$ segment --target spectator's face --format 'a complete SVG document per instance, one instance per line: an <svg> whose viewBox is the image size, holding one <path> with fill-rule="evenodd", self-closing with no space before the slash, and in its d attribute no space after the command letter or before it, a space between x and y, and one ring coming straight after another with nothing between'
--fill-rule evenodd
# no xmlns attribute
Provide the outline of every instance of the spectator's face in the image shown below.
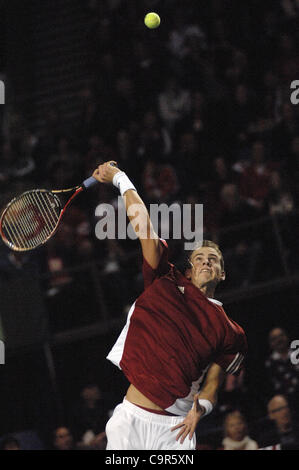
<svg viewBox="0 0 299 470"><path fill-rule="evenodd" d="M279 328L275 328L270 332L269 337L269 342L270 348L274 351L282 352L283 351L287 350L289 346L289 339L285 332L281 329Z"/></svg>
<svg viewBox="0 0 299 470"><path fill-rule="evenodd" d="M90 386L92 387L87 387L82 390L82 397L86 403L86 404L91 406L92 405L96 403L97 401L101 399L101 393L98 387L96 386Z"/></svg>
<svg viewBox="0 0 299 470"><path fill-rule="evenodd" d="M233 184L225 184L222 189L221 192L221 200L228 209L233 209L238 205L240 201L239 200L237 186Z"/></svg>
<svg viewBox="0 0 299 470"><path fill-rule="evenodd" d="M291 421L291 414L290 409L286 400L283 396L276 396L269 402L268 407L268 414L269 418L275 422L278 427L283 429L290 425Z"/></svg>
<svg viewBox="0 0 299 470"><path fill-rule="evenodd" d="M238 414L235 415L230 415L232 416L228 417L225 425L225 433L227 437L229 437L235 441L239 441L243 440L247 433L247 427L245 422L242 416Z"/></svg>
<svg viewBox="0 0 299 470"><path fill-rule="evenodd" d="M61 427L56 430L55 435L55 440L54 442L56 449L61 450L71 450L73 446L73 438L68 428L62 427Z"/></svg>

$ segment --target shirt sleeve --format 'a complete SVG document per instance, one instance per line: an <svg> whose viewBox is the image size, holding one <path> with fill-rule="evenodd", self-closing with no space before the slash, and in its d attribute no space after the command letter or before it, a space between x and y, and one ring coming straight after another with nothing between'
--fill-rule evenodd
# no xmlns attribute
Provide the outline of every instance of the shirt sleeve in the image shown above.
<svg viewBox="0 0 299 470"><path fill-rule="evenodd" d="M230 319L230 326L227 331L222 350L215 359L215 361L226 373L231 374L237 374L243 369L244 365L244 359L246 355L247 351L247 342L245 334L242 328Z"/></svg>
<svg viewBox="0 0 299 470"><path fill-rule="evenodd" d="M156 269L153 269L143 257L142 271L143 275L144 283L144 289L150 286L154 281L156 279L164 275L168 272L170 268L170 264L168 261L168 246L165 240L160 239L160 243L162 244L163 250L159 263Z"/></svg>

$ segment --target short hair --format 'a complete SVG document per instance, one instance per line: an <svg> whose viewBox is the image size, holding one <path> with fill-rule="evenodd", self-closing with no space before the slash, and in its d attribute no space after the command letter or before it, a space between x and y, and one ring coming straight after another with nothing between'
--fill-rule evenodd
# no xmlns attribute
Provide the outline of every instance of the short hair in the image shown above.
<svg viewBox="0 0 299 470"><path fill-rule="evenodd" d="M190 265L190 259L193 253L197 250L202 247L208 247L212 248L216 251L220 258L221 269L224 271L224 260L223 255L220 249L218 244L210 240L204 240L196 244L194 249L193 250L189 250L186 254L186 269L191 266Z"/></svg>

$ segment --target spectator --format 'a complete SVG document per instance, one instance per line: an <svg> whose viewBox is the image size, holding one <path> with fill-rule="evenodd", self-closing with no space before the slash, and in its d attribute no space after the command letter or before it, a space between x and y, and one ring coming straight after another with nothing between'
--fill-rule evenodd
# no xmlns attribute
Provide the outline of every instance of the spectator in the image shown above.
<svg viewBox="0 0 299 470"><path fill-rule="evenodd" d="M177 194L179 189L178 180L177 175L173 166L169 164L159 164L153 160L149 160L145 163L142 180L146 201L159 203L166 202L171 202Z"/></svg>
<svg viewBox="0 0 299 470"><path fill-rule="evenodd" d="M155 111L150 110L145 113L143 117L142 126L140 130L139 139L137 150L138 157L143 159L148 158L155 159L156 161L166 159L170 153L172 148L172 141L169 133L167 129L161 125L158 115Z"/></svg>
<svg viewBox="0 0 299 470"><path fill-rule="evenodd" d="M53 432L53 448L56 450L75 450L74 440L73 435L69 427L65 426L58 426Z"/></svg>
<svg viewBox="0 0 299 470"><path fill-rule="evenodd" d="M268 198L268 202L269 212L271 215L278 214L286 214L294 210L294 201L292 195L289 190L286 184L283 180L279 171L273 171L270 175L270 185Z"/></svg>
<svg viewBox="0 0 299 470"><path fill-rule="evenodd" d="M21 450L21 446L20 443L17 438L16 438L12 436L8 436L4 438L3 439L1 443L0 450Z"/></svg>
<svg viewBox="0 0 299 470"><path fill-rule="evenodd" d="M248 434L248 426L245 418L240 411L236 410L231 412L226 415L224 422L224 438L222 442L223 450L257 450L258 446L257 442L250 438Z"/></svg>
<svg viewBox="0 0 299 470"><path fill-rule="evenodd" d="M226 413L235 409L236 407L241 409L250 413L250 407L248 407L248 392L247 388L245 384L245 377L246 375L245 368L237 375L233 376L228 374L225 379L221 393L219 397L219 410Z"/></svg>
<svg viewBox="0 0 299 470"><path fill-rule="evenodd" d="M96 384L90 384L83 387L81 391L79 403L78 401L72 411L72 426L77 443L78 441L77 447L84 448L99 448L104 449L106 444L105 429L106 422L108 421L108 410L106 409L102 394L99 388Z"/></svg>
<svg viewBox="0 0 299 470"><path fill-rule="evenodd" d="M231 182L223 185L220 192L220 198L217 212L218 216L218 228L224 228L229 227L247 222L254 219L258 217L258 213L256 209L247 202L247 200L241 197L237 184ZM239 239L239 233L238 236Z"/></svg>
<svg viewBox="0 0 299 470"><path fill-rule="evenodd" d="M174 129L175 125L184 119L185 116L189 114L191 106L190 93L189 91L182 88L181 87L178 81L175 77L167 78L165 89L159 94L158 101L158 105L160 116L166 127L171 133Z"/></svg>
<svg viewBox="0 0 299 470"><path fill-rule="evenodd" d="M279 444L282 450L299 450L299 427L295 420L295 416L291 410L288 400L284 395L275 395L267 402L268 423L260 432L258 439L261 447Z"/></svg>
<svg viewBox="0 0 299 470"><path fill-rule="evenodd" d="M246 84L240 83L236 85L234 91L232 105L232 115L233 125L236 133L240 142L246 138L250 124L255 120L256 116L256 105L254 97L252 92Z"/></svg>
<svg viewBox="0 0 299 470"><path fill-rule="evenodd" d="M175 140L175 136L183 135L192 132L198 140L200 144L200 152L204 155L208 155L214 157L216 153L224 152L223 136L227 136L227 128L223 114L226 112L223 109L219 110L219 106L215 106L213 102L207 98L206 94L196 89L191 95L191 108L189 113L181 120L177 124L174 129L174 142L179 141L179 138ZM219 113L221 113L221 118L219 117Z"/></svg>
<svg viewBox="0 0 299 470"><path fill-rule="evenodd" d="M221 204L221 200L222 190L224 186L229 187L234 187L233 192L237 190L237 186L228 186L231 184L236 183L236 177L234 173L223 156L219 155L219 156L213 159L212 166L206 192L206 203L209 208L209 212L212 214L218 213L219 204Z"/></svg>
<svg viewBox="0 0 299 470"><path fill-rule="evenodd" d="M112 239L107 239L106 244L107 252L102 261L102 272L103 276L102 283L104 300L110 317L114 317L119 316L123 313L125 305L128 303L128 297L130 294L130 284L127 280L127 277L122 265L126 258L126 254L118 240ZM118 296L115 295L115 287L117 284Z"/></svg>
<svg viewBox="0 0 299 470"><path fill-rule="evenodd" d="M291 356L290 341L287 333L283 328L275 327L270 330L268 338L269 345L271 352L265 362L266 377L268 392L270 396L276 393L285 395L294 407L294 408L298 410L299 383L299 365L293 364L291 360Z"/></svg>

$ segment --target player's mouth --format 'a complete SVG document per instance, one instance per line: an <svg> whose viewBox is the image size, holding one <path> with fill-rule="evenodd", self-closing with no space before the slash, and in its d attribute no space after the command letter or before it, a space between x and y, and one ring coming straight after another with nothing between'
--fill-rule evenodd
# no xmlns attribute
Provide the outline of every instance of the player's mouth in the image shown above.
<svg viewBox="0 0 299 470"><path fill-rule="evenodd" d="M210 273L213 272L209 269L205 269L207 268L203 269L199 272L201 273L206 272Z"/></svg>

